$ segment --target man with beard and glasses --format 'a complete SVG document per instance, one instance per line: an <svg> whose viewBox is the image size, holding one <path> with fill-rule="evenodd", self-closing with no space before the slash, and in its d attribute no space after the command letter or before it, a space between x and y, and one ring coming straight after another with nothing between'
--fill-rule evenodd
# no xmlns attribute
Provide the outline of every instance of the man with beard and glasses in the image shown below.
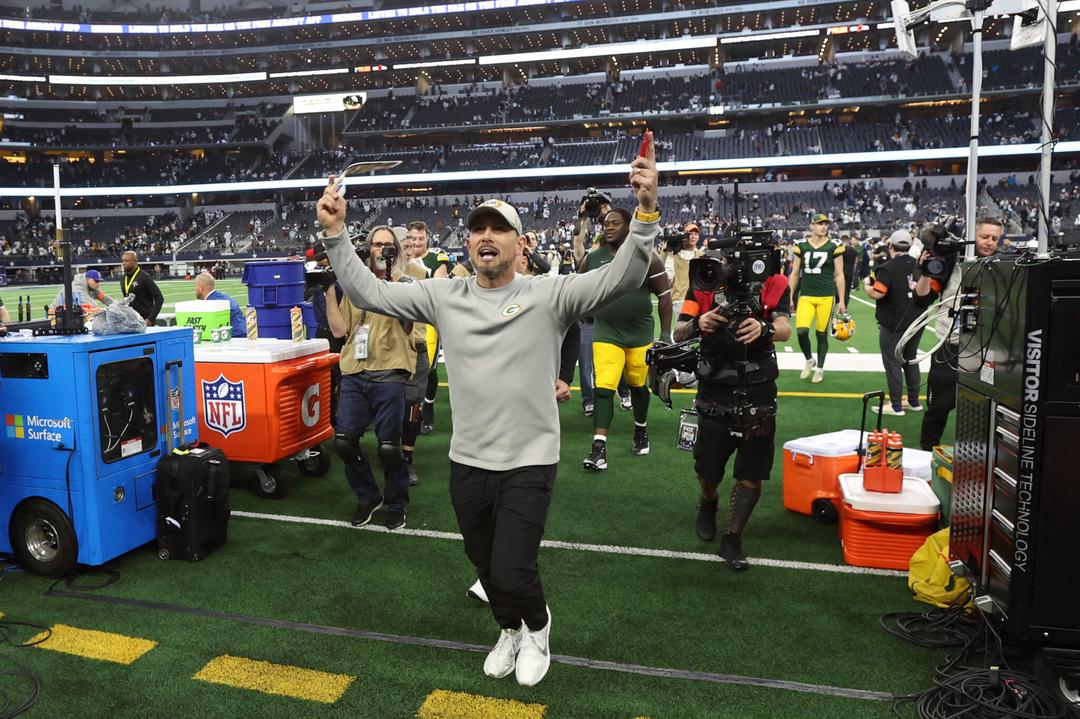
<svg viewBox="0 0 1080 719"><path fill-rule="evenodd" d="M380 283L355 255L345 225L346 203L330 183L316 207L331 260L349 299L358 306L399 318L436 325L446 347L450 403L455 420L450 449L450 493L466 551L487 593L494 617L501 629L500 638L485 660L484 672L494 678L516 673L517 682L528 687L540 682L549 668L551 616L539 575L538 556L560 455L560 426L556 394L537 387L555 387L562 341L570 324L619 296L643 286L659 221L655 156L650 141L647 153L631 164L630 182L639 203L622 251L606 266L585 274L533 277L516 274L514 264L527 247L518 213L507 203L492 199L474 208L467 217L468 247L477 275L463 279L432 279L412 284Z"/></svg>

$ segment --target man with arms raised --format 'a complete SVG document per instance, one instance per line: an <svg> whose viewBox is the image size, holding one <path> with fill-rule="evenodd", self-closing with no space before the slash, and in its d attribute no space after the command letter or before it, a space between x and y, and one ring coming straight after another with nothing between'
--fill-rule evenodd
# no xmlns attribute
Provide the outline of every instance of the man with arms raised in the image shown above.
<svg viewBox="0 0 1080 719"><path fill-rule="evenodd" d="M631 164L630 182L639 202L625 246L607 266L586 274L527 278L514 272L514 265L526 244L517 212L507 203L492 199L472 209L467 218L469 252L478 274L465 279L434 279L412 284L380 283L355 256L345 225L345 201L329 186L317 205L318 218L324 229L330 259L349 299L356 305L403 319L435 324L445 344L451 407L456 420L450 447L450 493L466 550L489 597L492 613L503 632L483 664L486 675L499 678L514 672L520 685L533 686L545 676L550 662L549 636L551 623L537 562L560 453L560 429L555 392L536 390L537 385L555 388L561 342L570 324L614 298L643 285L658 222L655 158L651 141L646 155ZM524 446L520 437L532 438Z"/></svg>

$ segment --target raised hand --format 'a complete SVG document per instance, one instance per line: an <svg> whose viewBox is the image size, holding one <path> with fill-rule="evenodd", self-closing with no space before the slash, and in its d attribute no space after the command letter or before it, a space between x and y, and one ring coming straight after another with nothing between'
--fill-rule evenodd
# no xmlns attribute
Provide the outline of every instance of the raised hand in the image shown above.
<svg viewBox="0 0 1080 719"><path fill-rule="evenodd" d="M629 176L629 182L638 202L640 211L647 214L655 212L657 208L658 186L658 175L655 159L655 145L652 131L646 131L647 145L645 157L639 156L632 161Z"/></svg>

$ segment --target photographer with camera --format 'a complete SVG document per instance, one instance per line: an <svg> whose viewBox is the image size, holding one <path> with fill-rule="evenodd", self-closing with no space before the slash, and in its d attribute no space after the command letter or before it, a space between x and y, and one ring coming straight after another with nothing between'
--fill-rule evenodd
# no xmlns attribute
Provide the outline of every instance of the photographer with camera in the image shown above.
<svg viewBox="0 0 1080 719"><path fill-rule="evenodd" d="M334 285L327 288L327 315L333 336L346 339L339 360L342 375L338 416L335 426L334 449L344 463L348 484L357 496L358 504L351 520L353 526L368 525L376 511L385 504L388 509L385 526L392 530L404 527L409 499L409 477L401 445L406 384L418 364L412 337L413 322L393 318L356 305L348 297L338 298ZM370 231L365 242L368 269L380 280L396 281L405 276L405 260L401 245L391 227L377 226ZM385 490L381 495L375 480L371 463L360 446L361 437L374 422L378 446L377 455L384 472ZM338 257L335 262L339 269L349 266Z"/></svg>
<svg viewBox="0 0 1080 719"><path fill-rule="evenodd" d="M587 253L604 241L599 220L611 210L611 197L591 187L586 192L579 207L577 226L572 242L573 272L580 271ZM593 360L593 342L594 320L592 316L582 318L579 324L580 338L578 363L581 392L582 410L586 416L593 416L595 409L595 378Z"/></svg>
<svg viewBox="0 0 1080 719"><path fill-rule="evenodd" d="M922 335L921 331L907 341L901 352L902 360L895 355L902 336L914 320L913 298L915 259L908 254L912 244L911 235L904 229L892 233L887 242L888 260L876 267L874 271L863 283L867 296L876 301L875 316L879 330L879 345L885 369L890 403L882 407L881 412L888 415L901 416L905 414L903 389L905 382L907 389L907 410L922 411L919 396L921 381L920 367L914 360Z"/></svg>
<svg viewBox="0 0 1080 719"><path fill-rule="evenodd" d="M673 338L679 343L700 337L700 352L687 363L684 353L666 367L695 371L699 382L694 406L699 416L697 437L694 446L695 468L701 491L695 529L702 541L713 541L717 535L718 489L730 457L735 456L728 522L718 552L732 570L745 570L749 566L740 537L762 492L762 483L769 478L773 466L778 367L774 342L790 339L790 291L778 250L763 233L748 232L733 246L729 237L714 244L727 243L727 249L710 249L690 266L690 284ZM653 362L659 368L663 362Z"/></svg>
<svg viewBox="0 0 1080 719"><path fill-rule="evenodd" d="M958 318L950 314L939 315L935 328L938 337L949 337L933 354L927 382L927 410L921 427L920 448L928 451L941 442L949 414L955 406L958 379L959 341L957 326ZM957 295L961 288L962 268L959 256L962 243L950 236L947 229L939 226L926 229L920 236L926 248L918 260L923 275L915 285L913 302L916 309L921 310L933 304L939 297L943 306L953 308L957 307ZM1000 219L989 217L978 217L975 228L975 253L977 258L991 257L998 252L998 244L1003 233L1003 225Z"/></svg>
<svg viewBox="0 0 1080 719"><path fill-rule="evenodd" d="M672 304L670 284L662 260L652 251L648 276L639 288L604 306L593 315L592 351L595 382L594 438L589 454L582 462L586 471L602 471L607 469L607 439L615 412L614 398L622 378L626 380L629 390L635 425L633 437L632 453L639 456L647 455L650 449L647 426L649 400L648 369L645 359L646 351L655 339L651 295L656 295L661 328L660 341L671 344ZM604 243L584 258L578 273L587 273L612 262L630 233L631 217L626 210L616 207L603 216Z"/></svg>
<svg viewBox="0 0 1080 719"><path fill-rule="evenodd" d="M522 273L531 276L537 276L550 274L551 269L551 265L539 252L539 240L536 231L529 229L524 234L527 243L524 254L525 260L525 266Z"/></svg>
<svg viewBox="0 0 1080 719"><path fill-rule="evenodd" d="M846 313L843 246L828 237L831 220L826 214L816 213L810 222L811 238L794 245L794 258L790 278L791 297L797 297L796 326L798 342L806 361L799 379L811 377L814 384L823 381L823 368L828 349L828 330L835 298L839 313ZM812 356L809 333L813 324L817 338L817 359Z"/></svg>
<svg viewBox="0 0 1080 719"><path fill-rule="evenodd" d="M691 222L686 225L681 233L674 233L664 237L664 248L660 254L672 286L673 314L677 315L680 309L689 288L689 271L690 261L702 255L698 247L700 236L700 227L695 223Z"/></svg>
<svg viewBox="0 0 1080 719"><path fill-rule="evenodd" d="M329 340L329 352L340 354L345 339L336 337L331 330L327 314L327 289L334 287L337 298L342 296L341 286L336 284L336 276L330 267L324 246L320 243L316 243L305 251L305 282L304 299L312 303L316 321L316 330L315 337ZM341 377L340 364L333 364L331 368L331 424L336 423Z"/></svg>

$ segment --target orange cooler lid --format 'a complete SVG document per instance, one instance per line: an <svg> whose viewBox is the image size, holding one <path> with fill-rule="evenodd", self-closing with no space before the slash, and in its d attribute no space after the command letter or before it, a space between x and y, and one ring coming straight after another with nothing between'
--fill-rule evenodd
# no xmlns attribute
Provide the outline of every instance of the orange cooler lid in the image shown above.
<svg viewBox="0 0 1080 719"><path fill-rule="evenodd" d="M926 481L915 477L904 477L902 491L898 493L886 493L869 491L864 488L862 474L847 473L839 475L839 482L844 500L854 510L903 514L937 514L940 509L940 502Z"/></svg>

